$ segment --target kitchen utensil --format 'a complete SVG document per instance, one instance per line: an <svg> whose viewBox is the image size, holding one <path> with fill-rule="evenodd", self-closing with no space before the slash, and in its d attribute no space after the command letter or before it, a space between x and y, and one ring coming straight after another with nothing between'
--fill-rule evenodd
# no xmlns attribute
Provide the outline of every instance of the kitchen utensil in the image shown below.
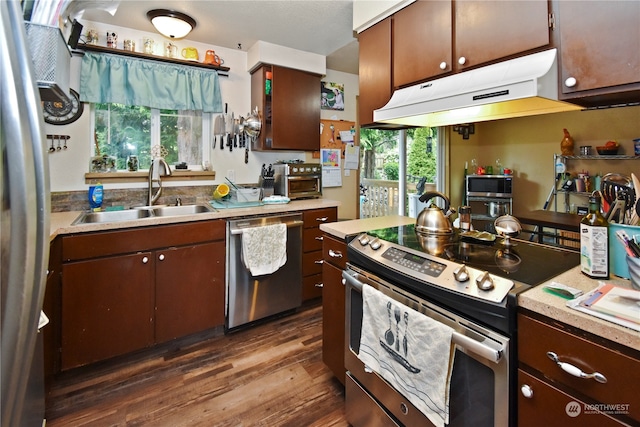
<svg viewBox="0 0 640 427"><path fill-rule="evenodd" d="M504 215L497 218L494 222L494 227L496 231L499 235L504 237L504 246L508 247L513 246L510 241L510 237L515 237L521 233L522 227L519 221L514 217L510 215Z"/></svg>
<svg viewBox="0 0 640 427"><path fill-rule="evenodd" d="M509 207L509 203L507 202L490 201L484 205L488 207L488 215L492 217L496 218L500 216L508 214Z"/></svg>
<svg viewBox="0 0 640 427"><path fill-rule="evenodd" d="M400 342L399 338L400 336L399 332L401 316L401 312L400 308L396 307L395 307L394 311L394 315L396 322L396 335L395 346L396 352L399 352L400 348Z"/></svg>
<svg viewBox="0 0 640 427"><path fill-rule="evenodd" d="M600 190L604 199L609 205L613 203L617 198L618 190L623 187L627 187L627 188L631 186L631 178L627 176L617 173L607 173L602 177Z"/></svg>
<svg viewBox="0 0 640 427"><path fill-rule="evenodd" d="M50 139L51 143L49 148L49 152L55 152L54 141L54 135L50 135ZM99 154L99 148L97 148L97 153ZM97 147L97 143L96 146Z"/></svg>
<svg viewBox="0 0 640 427"><path fill-rule="evenodd" d="M246 119L244 129L246 134L252 139L257 138L260 134L262 124L260 115L259 114L257 106L254 111L255 112L250 113Z"/></svg>
<svg viewBox="0 0 640 427"><path fill-rule="evenodd" d="M236 136L235 129L235 121L234 114L232 111L230 119L230 130L229 128L230 136L229 148L230 152L232 152L235 145L237 147L235 140L235 134Z"/></svg>
<svg viewBox="0 0 640 427"><path fill-rule="evenodd" d="M385 333L385 339L386 343L390 346L392 346L394 342L394 335L391 329L392 328L392 324L391 307L392 305L390 301L387 302L387 307L389 323L389 328Z"/></svg>
<svg viewBox="0 0 640 427"><path fill-rule="evenodd" d="M449 199L442 193L435 191L431 191L423 194L419 199L421 202L425 203L435 197L439 197L443 199L445 203L444 207L444 211L437 206L432 205L423 209L418 215L416 222L416 231L422 233L440 235L449 235L453 233L453 228L449 216L455 212L455 210L451 209Z"/></svg>

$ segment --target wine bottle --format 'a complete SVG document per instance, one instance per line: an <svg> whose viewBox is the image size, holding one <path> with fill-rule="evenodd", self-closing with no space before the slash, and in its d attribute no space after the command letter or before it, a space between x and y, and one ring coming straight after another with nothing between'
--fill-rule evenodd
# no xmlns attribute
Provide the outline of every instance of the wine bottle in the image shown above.
<svg viewBox="0 0 640 427"><path fill-rule="evenodd" d="M589 210L587 215L581 220L580 227L580 247L581 255L580 257L582 273L592 278L599 279L609 279L608 231L608 222L602 215L600 211L600 197L594 193L589 198Z"/></svg>

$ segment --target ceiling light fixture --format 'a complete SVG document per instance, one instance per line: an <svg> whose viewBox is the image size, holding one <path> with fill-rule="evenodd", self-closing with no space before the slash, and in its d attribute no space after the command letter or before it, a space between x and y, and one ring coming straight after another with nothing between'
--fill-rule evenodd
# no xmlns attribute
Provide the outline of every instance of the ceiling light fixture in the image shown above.
<svg viewBox="0 0 640 427"><path fill-rule="evenodd" d="M180 12L164 9L155 9L147 12L147 16L158 32L169 38L176 39L182 38L189 34L196 26L196 20L185 14Z"/></svg>

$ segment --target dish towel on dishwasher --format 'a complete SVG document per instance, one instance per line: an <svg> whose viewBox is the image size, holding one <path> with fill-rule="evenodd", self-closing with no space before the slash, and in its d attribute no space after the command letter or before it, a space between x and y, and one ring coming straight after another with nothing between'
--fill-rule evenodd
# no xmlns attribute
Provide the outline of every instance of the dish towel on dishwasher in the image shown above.
<svg viewBox="0 0 640 427"><path fill-rule="evenodd" d="M287 244L287 226L283 223L264 226L247 228L242 230L242 258L245 265L250 272L252 276L256 276L270 274L276 271L287 262L286 248Z"/></svg>
<svg viewBox="0 0 640 427"><path fill-rule="evenodd" d="M380 375L424 414L436 427L442 427L449 422L449 386L455 353L452 343L453 329L414 310L392 299L369 285L363 285L363 311L361 337L358 358L369 368Z"/></svg>

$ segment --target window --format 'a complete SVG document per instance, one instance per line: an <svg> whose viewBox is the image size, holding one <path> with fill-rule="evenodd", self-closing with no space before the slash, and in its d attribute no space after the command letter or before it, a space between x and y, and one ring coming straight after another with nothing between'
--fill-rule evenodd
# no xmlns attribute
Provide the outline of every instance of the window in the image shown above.
<svg viewBox="0 0 640 427"><path fill-rule="evenodd" d="M115 158L117 170L126 170L128 156L137 155L140 169L148 169L155 152L157 145L162 147L162 155L169 164L186 163L191 166L202 165L205 145L203 141L210 139L205 135L210 115L200 111L180 110L163 110L118 104L93 103L95 122L95 154L107 155Z"/></svg>

